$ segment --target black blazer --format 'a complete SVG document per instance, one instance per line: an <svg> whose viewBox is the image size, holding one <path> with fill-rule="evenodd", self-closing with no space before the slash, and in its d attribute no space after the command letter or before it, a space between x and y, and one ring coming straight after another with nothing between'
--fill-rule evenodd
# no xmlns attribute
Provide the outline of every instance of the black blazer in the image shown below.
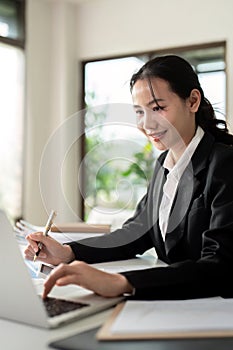
<svg viewBox="0 0 233 350"><path fill-rule="evenodd" d="M138 271L132 271L123 273L129 281L135 288L135 298L152 299L180 299L219 295L226 296L233 296L233 289L231 285L231 274L233 278L233 147L216 142L210 134L205 133L180 181L168 225L168 232L164 243L158 223L158 211L162 195L162 188L165 181L164 169L162 166L167 152L163 153L158 160L147 193L138 205L133 217L126 221L122 228L98 238L92 238L70 243L77 259L92 263L132 258L137 254L141 254L150 248L155 247L158 258L166 262L169 266Z"/></svg>

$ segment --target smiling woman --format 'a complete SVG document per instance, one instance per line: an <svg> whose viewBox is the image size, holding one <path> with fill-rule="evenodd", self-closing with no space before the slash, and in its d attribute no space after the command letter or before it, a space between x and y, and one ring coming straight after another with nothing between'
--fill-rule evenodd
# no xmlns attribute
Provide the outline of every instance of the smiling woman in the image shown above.
<svg viewBox="0 0 233 350"><path fill-rule="evenodd" d="M26 258L32 259L37 248L37 242L43 242L42 255L37 258L48 263L53 263L54 259L60 264L46 281L44 293L45 298L54 285L78 284L103 296L111 297L129 293L138 299L183 299L216 296L233 297L233 290L231 280L233 265L233 205L232 201L233 185L233 136L229 133L225 122L216 118L212 105L205 97L197 76L190 64L182 58L174 55L158 56L147 63L132 77L130 85L134 103L143 115L144 121L140 126L156 147L165 150L158 159L146 194L137 206L134 215L124 223L122 227L108 234L62 245L39 232L28 235L29 244L25 251ZM165 262L168 266L136 271L114 274L99 271L87 264L108 261L129 259L143 253L151 248L155 250L159 259Z"/></svg>

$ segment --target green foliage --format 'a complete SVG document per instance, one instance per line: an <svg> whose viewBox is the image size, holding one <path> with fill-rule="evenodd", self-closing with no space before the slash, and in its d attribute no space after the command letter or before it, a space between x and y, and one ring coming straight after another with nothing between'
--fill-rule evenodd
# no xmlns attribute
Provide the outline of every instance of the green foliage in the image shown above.
<svg viewBox="0 0 233 350"><path fill-rule="evenodd" d="M85 162L86 169L85 174L86 185L85 188L85 197L92 197L92 205L94 206L98 204L98 197L101 192L104 195L109 198L111 192L114 188L116 182L116 178L120 172L113 168L110 162L105 162L106 156L106 147L104 147L105 141L102 136L103 125L106 120L107 113L106 106L92 107L88 108L85 117L85 126L86 130L85 145L85 152L87 156ZM87 94L86 102L94 106L95 95L94 91ZM107 148L110 155L111 153L111 149Z"/></svg>
<svg viewBox="0 0 233 350"><path fill-rule="evenodd" d="M135 184L145 184L145 182L149 181L152 175L154 166L154 160L155 162L154 156L153 147L151 143L147 142L145 146L143 147L142 151L134 154L134 162L121 174L125 177L131 177L132 182Z"/></svg>
<svg viewBox="0 0 233 350"><path fill-rule="evenodd" d="M117 184L123 179L128 179L132 184L139 185L146 187L148 181L152 175L154 163L154 154L152 144L148 141L141 151L134 154L134 160L126 170L122 171L122 165L107 158L111 155L111 143L106 145L103 135L103 125L106 120L107 114L106 106L100 106L100 108L94 107L87 108L87 111L85 117L85 154L85 197L92 206L98 205L104 197L104 201L108 200L111 202ZM90 92L87 96L86 101L90 106L95 105L95 92Z"/></svg>

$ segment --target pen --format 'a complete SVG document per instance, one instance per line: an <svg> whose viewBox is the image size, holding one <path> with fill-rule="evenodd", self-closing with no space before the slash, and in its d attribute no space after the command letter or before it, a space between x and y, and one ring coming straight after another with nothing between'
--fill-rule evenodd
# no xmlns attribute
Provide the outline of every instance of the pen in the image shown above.
<svg viewBox="0 0 233 350"><path fill-rule="evenodd" d="M51 227L53 223L53 221L56 215L57 215L55 211L52 210L49 217L46 225L44 229L43 235L46 236L48 236L48 233L51 228ZM35 262L42 248L42 244L40 241L38 244L38 251L35 253L33 261Z"/></svg>

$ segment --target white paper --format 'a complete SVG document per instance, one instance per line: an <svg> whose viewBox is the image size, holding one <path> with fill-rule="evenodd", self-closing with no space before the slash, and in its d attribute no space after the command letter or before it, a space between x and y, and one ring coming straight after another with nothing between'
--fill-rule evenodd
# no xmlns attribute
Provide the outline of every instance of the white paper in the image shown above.
<svg viewBox="0 0 233 350"><path fill-rule="evenodd" d="M93 264L93 266L103 271L111 273L125 272L126 271L140 270L157 267L165 266L167 265L163 262L152 256L147 256L146 254L137 258L118 261L115 261L103 263Z"/></svg>
<svg viewBox="0 0 233 350"><path fill-rule="evenodd" d="M197 331L199 332L223 330L233 330L233 299L211 298L201 299L179 301L127 301L124 307L113 324L111 330L112 334L128 334L126 333L139 334L169 332L186 332Z"/></svg>
<svg viewBox="0 0 233 350"><path fill-rule="evenodd" d="M88 238L93 237L98 237L104 235L101 233L91 233L83 232L85 233L79 232L64 233L56 232L49 232L49 235L61 243L67 243L73 241L77 241Z"/></svg>

